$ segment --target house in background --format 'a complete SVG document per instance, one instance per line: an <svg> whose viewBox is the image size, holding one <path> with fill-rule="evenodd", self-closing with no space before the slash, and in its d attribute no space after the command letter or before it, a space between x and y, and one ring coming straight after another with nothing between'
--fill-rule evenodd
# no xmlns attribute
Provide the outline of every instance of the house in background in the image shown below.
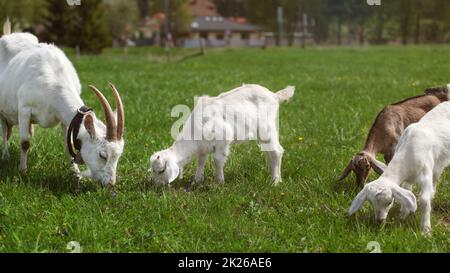
<svg viewBox="0 0 450 273"><path fill-rule="evenodd" d="M205 42L207 47L248 47L246 46L260 47L264 44L262 28L254 25L218 16L199 16L194 19L191 26L192 28L190 36L184 42L184 47L190 48L195 47L199 47L202 39Z"/></svg>
<svg viewBox="0 0 450 273"><path fill-rule="evenodd" d="M146 16L140 23L140 25L135 34L135 41L137 46L155 45L159 45L161 42L161 28L164 22L165 18L165 13L159 12L150 17L151 16Z"/></svg>
<svg viewBox="0 0 450 273"><path fill-rule="evenodd" d="M202 41L206 47L260 47L264 45L264 41L265 35L261 27L248 23L246 19L242 17L230 18L225 18L218 13L216 5L210 0L191 0L190 4L193 20L191 24L191 30L186 37L177 38L176 43L177 46L189 48L200 48ZM139 26L134 35L134 39L136 46L155 45L159 45L164 42L163 33L164 22L166 18L164 13L159 12L151 16L146 17L141 21Z"/></svg>
<svg viewBox="0 0 450 273"><path fill-rule="evenodd" d="M184 47L191 48L200 47L202 39L207 47L260 47L264 45L264 35L263 30L261 27L248 23L246 19L242 17L232 18L225 18L218 14L216 5L211 0L192 0L190 4L192 9L193 21L191 25L191 32L187 38L182 43Z"/></svg>

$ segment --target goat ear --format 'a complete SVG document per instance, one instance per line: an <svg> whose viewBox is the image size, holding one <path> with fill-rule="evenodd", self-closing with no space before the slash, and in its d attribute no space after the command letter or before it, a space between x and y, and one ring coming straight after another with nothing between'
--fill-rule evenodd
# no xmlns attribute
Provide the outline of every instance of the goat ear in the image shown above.
<svg viewBox="0 0 450 273"><path fill-rule="evenodd" d="M352 171L354 167L353 159L352 159L347 166L339 178L338 181L340 181L346 178L350 173Z"/></svg>
<svg viewBox="0 0 450 273"><path fill-rule="evenodd" d="M368 158L371 166L378 175L382 175L387 166L382 162L370 156Z"/></svg>
<svg viewBox="0 0 450 273"><path fill-rule="evenodd" d="M353 201L350 208L348 213L349 213L350 216L357 212L366 200L367 198L367 192L366 188L362 188L364 189L360 191Z"/></svg>
<svg viewBox="0 0 450 273"><path fill-rule="evenodd" d="M169 184L173 182L179 175L180 173L180 169L178 165L173 161L172 160L168 160L167 162L167 166L166 173L167 171L168 180Z"/></svg>
<svg viewBox="0 0 450 273"><path fill-rule="evenodd" d="M417 209L417 204L415 195L411 191L404 189L397 185L395 185L392 189L393 194L395 198L402 206L403 207L407 209L411 212L415 212Z"/></svg>
<svg viewBox="0 0 450 273"><path fill-rule="evenodd" d="M87 114L84 120L84 126L86 130L89 134L92 140L96 139L96 134L94 122L93 116L91 114Z"/></svg>

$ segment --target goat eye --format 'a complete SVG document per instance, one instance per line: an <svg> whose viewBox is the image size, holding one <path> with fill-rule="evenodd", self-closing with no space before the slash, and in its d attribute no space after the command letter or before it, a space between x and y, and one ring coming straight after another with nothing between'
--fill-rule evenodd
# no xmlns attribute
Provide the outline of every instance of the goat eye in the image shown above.
<svg viewBox="0 0 450 273"><path fill-rule="evenodd" d="M102 152L100 152L99 155L100 158L104 160L107 160L107 156L106 153Z"/></svg>

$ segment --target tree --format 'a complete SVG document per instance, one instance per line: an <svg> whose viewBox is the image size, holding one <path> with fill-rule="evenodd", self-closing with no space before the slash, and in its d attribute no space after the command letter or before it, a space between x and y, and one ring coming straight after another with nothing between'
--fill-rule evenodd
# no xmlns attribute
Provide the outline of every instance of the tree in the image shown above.
<svg viewBox="0 0 450 273"><path fill-rule="evenodd" d="M55 0L48 0L47 5L47 13L45 26L46 26L48 36L51 41L58 45L66 45L70 36L70 28L72 17L73 16L71 10L65 1Z"/></svg>
<svg viewBox="0 0 450 273"><path fill-rule="evenodd" d="M100 53L102 49L110 45L111 41L104 14L104 6L101 0L95 0L83 1L82 5L69 7L65 1L55 0L49 0L47 7L48 14L47 17L47 30L52 40L60 46L79 47L81 52L90 53Z"/></svg>
<svg viewBox="0 0 450 273"><path fill-rule="evenodd" d="M410 34L410 26L412 17L411 0L400 0L399 4L400 14L399 18L400 30L401 41L404 46L408 43L408 39Z"/></svg>
<svg viewBox="0 0 450 273"><path fill-rule="evenodd" d="M145 17L149 16L150 10L150 1L148 0L135 0L136 2L137 8L139 12L140 19L144 19ZM127 2L129 2L128 0Z"/></svg>
<svg viewBox="0 0 450 273"><path fill-rule="evenodd" d="M107 22L110 34L115 37L122 37L129 36L131 31L138 23L140 13L137 5L130 4L130 0L105 0L105 7L106 5L105 15Z"/></svg>
<svg viewBox="0 0 450 273"><path fill-rule="evenodd" d="M83 2L83 4L74 8L74 20L71 26L70 33L70 38L68 41L68 45L73 47L78 45L82 52L98 54L104 48L111 45L111 37L108 30L104 14L105 9L102 0L91 0Z"/></svg>
<svg viewBox="0 0 450 273"><path fill-rule="evenodd" d="M169 15L168 19L170 24L169 27L175 41L189 33L191 29L192 15L190 5L190 0L169 0L170 7ZM153 13L164 12L164 0L153 0L151 7Z"/></svg>
<svg viewBox="0 0 450 273"><path fill-rule="evenodd" d="M215 5L216 4L218 12L223 16L226 17L246 17L249 11L248 12L248 7L245 2L247 0L214 0Z"/></svg>
<svg viewBox="0 0 450 273"><path fill-rule="evenodd" d="M349 15L349 2L346 0L328 0L327 4L328 8L328 14L329 18L333 18L333 19L336 23L337 27L336 36L337 40L337 44L340 45L342 44L342 27L346 20L348 19Z"/></svg>
<svg viewBox="0 0 450 273"><path fill-rule="evenodd" d="M357 35L359 44L362 45L365 43L365 26L366 22L372 15L375 10L380 7L375 6L371 6L367 5L364 1L354 0L349 0L348 3L349 4L348 9L348 17L349 25L353 25L356 30Z"/></svg>
<svg viewBox="0 0 450 273"><path fill-rule="evenodd" d="M45 0L17 0L13 1L9 0L0 0L0 18L1 22L5 21L8 16L12 22L17 28L22 29L44 21L46 10L45 6L46 2Z"/></svg>
<svg viewBox="0 0 450 273"><path fill-rule="evenodd" d="M175 8L175 13L171 16L173 21L173 26L172 26L174 38L176 39L182 37L187 36L190 32L191 31L192 17L191 9L189 1L183 0L181 1L177 1Z"/></svg>

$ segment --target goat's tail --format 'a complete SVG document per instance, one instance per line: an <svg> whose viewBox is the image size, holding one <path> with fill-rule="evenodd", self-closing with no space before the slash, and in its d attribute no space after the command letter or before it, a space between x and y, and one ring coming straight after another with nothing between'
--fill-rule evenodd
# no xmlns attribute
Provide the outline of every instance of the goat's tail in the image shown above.
<svg viewBox="0 0 450 273"><path fill-rule="evenodd" d="M11 24L9 18L7 18L7 19L3 26L3 35L11 34Z"/></svg>
<svg viewBox="0 0 450 273"><path fill-rule="evenodd" d="M295 91L295 87L293 86L289 86L284 89L280 91L278 91L275 95L277 96L279 103L281 103L287 101L293 97Z"/></svg>

